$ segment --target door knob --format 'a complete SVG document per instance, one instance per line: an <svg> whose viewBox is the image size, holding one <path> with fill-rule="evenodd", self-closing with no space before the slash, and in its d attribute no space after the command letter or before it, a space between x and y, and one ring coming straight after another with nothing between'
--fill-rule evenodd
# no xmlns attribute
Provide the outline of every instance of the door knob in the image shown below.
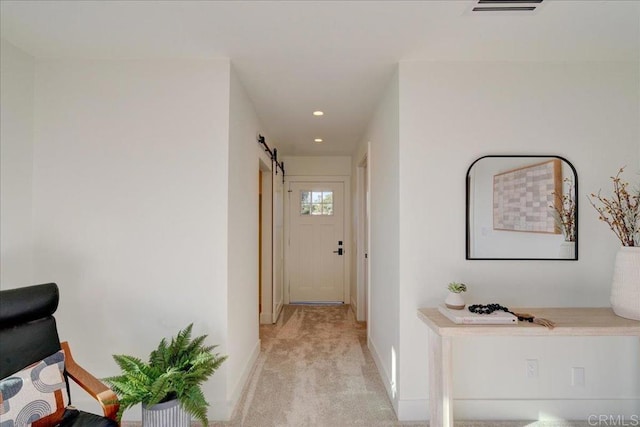
<svg viewBox="0 0 640 427"><path fill-rule="evenodd" d="M333 253L336 253L341 256L342 254L343 256L343 248L339 248L337 251L333 251Z"/></svg>

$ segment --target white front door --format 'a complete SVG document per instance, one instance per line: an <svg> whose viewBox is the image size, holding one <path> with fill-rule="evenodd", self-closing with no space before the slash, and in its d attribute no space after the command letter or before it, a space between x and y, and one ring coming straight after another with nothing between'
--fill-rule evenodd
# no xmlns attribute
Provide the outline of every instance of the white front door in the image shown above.
<svg viewBox="0 0 640 427"><path fill-rule="evenodd" d="M291 303L300 302L344 302L345 239L343 234L344 222L344 184L340 182L290 182L289 218L290 222L289 261L289 299Z"/></svg>

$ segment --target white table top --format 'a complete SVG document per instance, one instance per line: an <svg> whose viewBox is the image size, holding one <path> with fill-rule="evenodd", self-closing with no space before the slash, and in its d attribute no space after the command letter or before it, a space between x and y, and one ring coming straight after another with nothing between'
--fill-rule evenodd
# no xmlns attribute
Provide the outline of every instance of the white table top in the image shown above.
<svg viewBox="0 0 640 427"><path fill-rule="evenodd" d="M467 336L471 335L486 336L640 336L640 321L630 320L618 316L608 307L602 308L516 308L511 311L518 313L526 313L553 321L556 325L554 329L549 329L543 326L527 322L519 322L513 325L481 325L459 324L454 323L439 312L437 308L418 308L418 317L440 336Z"/></svg>

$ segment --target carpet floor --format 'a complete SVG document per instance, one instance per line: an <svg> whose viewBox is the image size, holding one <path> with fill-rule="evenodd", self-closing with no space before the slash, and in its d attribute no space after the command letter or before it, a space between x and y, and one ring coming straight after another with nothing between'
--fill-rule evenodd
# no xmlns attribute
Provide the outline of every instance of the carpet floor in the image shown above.
<svg viewBox="0 0 640 427"><path fill-rule="evenodd" d="M239 405L230 421L213 423L209 426L246 427L314 426L323 427L357 426L376 427L391 427L396 426L419 427L428 426L428 422L398 422L366 342L366 324L356 322L352 311L348 305L331 306L289 305L285 307L276 325L260 325L261 352L250 380L244 391ZM456 421L456 427L587 427L587 422L513 421ZM134 423L123 423L123 427L137 425Z"/></svg>
<svg viewBox="0 0 640 427"><path fill-rule="evenodd" d="M285 307L278 323L274 325L261 326L262 353L236 420L242 426L326 426L359 425L366 426L392 424L396 418L374 363L366 346L366 325L355 321L349 306L315 306L299 305Z"/></svg>

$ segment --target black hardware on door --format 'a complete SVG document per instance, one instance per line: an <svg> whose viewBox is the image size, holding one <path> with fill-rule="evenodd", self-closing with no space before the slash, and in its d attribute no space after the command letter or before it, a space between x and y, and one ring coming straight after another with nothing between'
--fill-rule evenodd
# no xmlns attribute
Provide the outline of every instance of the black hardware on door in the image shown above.
<svg viewBox="0 0 640 427"><path fill-rule="evenodd" d="M337 251L333 251L333 253L336 253L341 256L342 254L343 256L343 248L338 248L338 250Z"/></svg>

